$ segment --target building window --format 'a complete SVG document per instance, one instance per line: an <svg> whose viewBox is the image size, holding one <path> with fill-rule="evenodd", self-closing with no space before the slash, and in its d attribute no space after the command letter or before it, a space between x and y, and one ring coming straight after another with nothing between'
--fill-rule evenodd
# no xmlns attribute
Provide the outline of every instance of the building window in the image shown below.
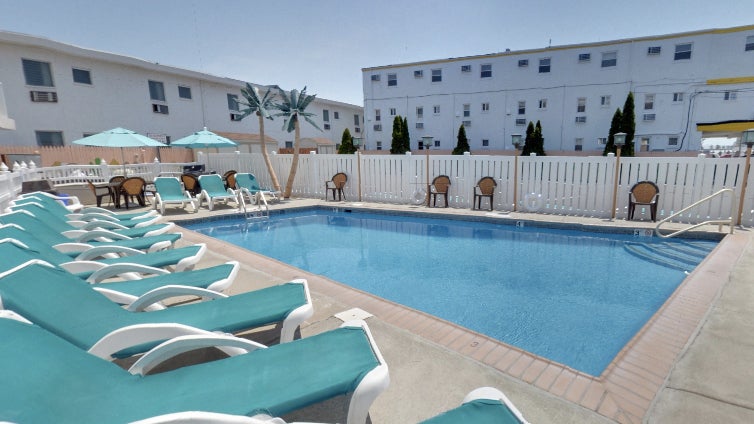
<svg viewBox="0 0 754 424"><path fill-rule="evenodd" d="M526 112L526 102L524 101L519 101L518 104L518 115L524 115Z"/></svg>
<svg viewBox="0 0 754 424"><path fill-rule="evenodd" d="M382 150L382 142L380 141L376 141L376 150Z"/></svg>
<svg viewBox="0 0 754 424"><path fill-rule="evenodd" d="M333 117L335 120L339 120L339 112L337 111L333 111Z"/></svg>
<svg viewBox="0 0 754 424"><path fill-rule="evenodd" d="M375 109L375 121L381 121L381 110L379 109Z"/></svg>
<svg viewBox="0 0 754 424"><path fill-rule="evenodd" d="M431 81L434 82L441 82L442 80L442 70L440 69L434 69L430 72L432 72L432 77Z"/></svg>
<svg viewBox="0 0 754 424"><path fill-rule="evenodd" d="M520 59L522 60L518 60L518 66L519 68L524 67L528 67L529 61L528 63L528 59Z"/></svg>
<svg viewBox="0 0 754 424"><path fill-rule="evenodd" d="M387 74L387 82L388 86L397 86L397 74L393 73L394 74Z"/></svg>
<svg viewBox="0 0 754 424"><path fill-rule="evenodd" d="M488 112L490 109L490 104L488 103L482 103L481 108L483 113L484 112Z"/></svg>
<svg viewBox="0 0 754 424"><path fill-rule="evenodd" d="M678 137L669 137L668 140L668 145L670 146L674 146L678 145Z"/></svg>
<svg viewBox="0 0 754 424"><path fill-rule="evenodd" d="M191 88L187 86L178 86L178 92L179 98L186 99L192 99L192 97Z"/></svg>
<svg viewBox="0 0 754 424"><path fill-rule="evenodd" d="M539 60L539 73L549 73L551 69L551 59L549 58L543 58Z"/></svg>
<svg viewBox="0 0 754 424"><path fill-rule="evenodd" d="M422 78L423 76L423 70L415 70L414 73L414 77L417 78Z"/></svg>
<svg viewBox="0 0 754 424"><path fill-rule="evenodd" d="M63 146L63 135L62 131L35 131L36 138L38 146Z"/></svg>
<svg viewBox="0 0 754 424"><path fill-rule="evenodd" d="M370 79L371 79L372 82L379 82L381 80L380 75L381 74L373 74Z"/></svg>
<svg viewBox="0 0 754 424"><path fill-rule="evenodd" d="M165 101L164 84L161 82L149 80L148 84L150 95L151 100L161 101Z"/></svg>
<svg viewBox="0 0 754 424"><path fill-rule="evenodd" d="M152 104L153 111L154 113L165 114L169 114L169 109L167 105L161 104ZM233 114L231 114L231 120L234 120ZM234 119L237 120L241 120L239 119Z"/></svg>
<svg viewBox="0 0 754 424"><path fill-rule="evenodd" d="M362 132L361 131L360 127L355 127L354 130L354 132L358 134L358 133Z"/></svg>
<svg viewBox="0 0 754 424"><path fill-rule="evenodd" d="M92 84L90 71L88 70L74 68L72 69L73 81L76 83L90 85Z"/></svg>
<svg viewBox="0 0 754 424"><path fill-rule="evenodd" d="M463 116L466 117L470 117L470 104L464 104L463 107Z"/></svg>
<svg viewBox="0 0 754 424"><path fill-rule="evenodd" d="M647 55L660 55L661 51L661 47L659 46L649 46L647 50Z"/></svg>
<svg viewBox="0 0 754 424"><path fill-rule="evenodd" d="M607 143L607 138L603 137L601 137L597 139L598 146L599 145L606 145Z"/></svg>
<svg viewBox="0 0 754 424"><path fill-rule="evenodd" d="M574 143L575 151L582 151L583 149L583 138L576 138Z"/></svg>
<svg viewBox="0 0 754 424"><path fill-rule="evenodd" d="M615 67L617 64L617 52L603 52L602 55L601 67L603 68L610 67Z"/></svg>
<svg viewBox="0 0 754 424"><path fill-rule="evenodd" d="M581 63L590 62L591 58L591 54L589 53L583 53L578 55L578 62Z"/></svg>
<svg viewBox="0 0 754 424"><path fill-rule="evenodd" d="M438 148L441 147L441 143L440 140L434 140L434 146Z"/></svg>
<svg viewBox="0 0 754 424"><path fill-rule="evenodd" d="M416 107L416 118L418 119L422 119L423 117L423 107Z"/></svg>
<svg viewBox="0 0 754 424"><path fill-rule="evenodd" d="M26 83L26 85L37 86L54 87L51 73L50 64L46 62L35 61L33 60L22 59L22 65Z"/></svg>
<svg viewBox="0 0 754 424"><path fill-rule="evenodd" d="M539 102L539 109L546 109L547 107L547 99L540 99Z"/></svg>
<svg viewBox="0 0 754 424"><path fill-rule="evenodd" d="M482 147L489 147L489 140L487 139L482 139Z"/></svg>
<svg viewBox="0 0 754 424"><path fill-rule="evenodd" d="M375 124L373 127L374 131L382 131L382 127L381 124Z"/></svg>
<svg viewBox="0 0 754 424"><path fill-rule="evenodd" d="M233 111L237 111L239 110L238 97L237 95L233 94L227 94L227 97L228 109Z"/></svg>
<svg viewBox="0 0 754 424"><path fill-rule="evenodd" d="M469 120L465 120L461 122L464 127L470 127L471 125L471 121Z"/></svg>
<svg viewBox="0 0 754 424"><path fill-rule="evenodd" d="M285 148L292 149L293 147L293 141L285 141Z"/></svg>
<svg viewBox="0 0 754 424"><path fill-rule="evenodd" d="M750 36L747 36L746 41L745 47L745 51L754 51L754 35Z"/></svg>
<svg viewBox="0 0 754 424"><path fill-rule="evenodd" d="M435 105L434 107L433 105L433 114L437 115L440 114L440 107L439 105Z"/></svg>
<svg viewBox="0 0 754 424"><path fill-rule="evenodd" d="M577 113L584 113L586 110L586 98L581 97L583 98L577 98Z"/></svg>
<svg viewBox="0 0 754 424"><path fill-rule="evenodd" d="M396 109L397 108L390 108L389 110L390 116L395 116L397 112Z"/></svg>
<svg viewBox="0 0 754 424"><path fill-rule="evenodd" d="M524 118L517 118L515 121L515 125L518 126L525 126L526 124L526 119Z"/></svg>
<svg viewBox="0 0 754 424"><path fill-rule="evenodd" d="M325 123L323 124L324 130L330 130L331 128L331 124L329 123Z"/></svg>
<svg viewBox="0 0 754 424"><path fill-rule="evenodd" d="M675 51L674 60L687 60L691 58L692 52L692 43L685 43L683 44L677 44L675 47Z"/></svg>
<svg viewBox="0 0 754 424"><path fill-rule="evenodd" d="M482 64L481 67L480 77L483 78L488 78L492 77L492 65L490 64Z"/></svg>
<svg viewBox="0 0 754 424"><path fill-rule="evenodd" d="M656 115L653 113L649 114L643 114L643 121L655 121Z"/></svg>
<svg viewBox="0 0 754 424"><path fill-rule="evenodd" d="M644 109L647 110L653 110L654 106L654 102L655 96L654 94L646 94L645 96L644 105Z"/></svg>
<svg viewBox="0 0 754 424"><path fill-rule="evenodd" d="M360 116L358 114L354 114L354 125L357 126L360 124Z"/></svg>
<svg viewBox="0 0 754 424"><path fill-rule="evenodd" d="M415 124L415 128L418 129L422 129L424 128L424 124L422 122L418 122Z"/></svg>
<svg viewBox="0 0 754 424"><path fill-rule="evenodd" d="M471 65L462 65L461 68L461 72L464 73L470 73L472 69L471 70Z"/></svg>
<svg viewBox="0 0 754 424"><path fill-rule="evenodd" d="M677 103L679 102L683 102L684 97L684 93L682 92L675 92L677 93L673 93L673 102Z"/></svg>
<svg viewBox="0 0 754 424"><path fill-rule="evenodd" d="M330 121L329 116L329 110L323 108L322 115L323 122L328 122Z"/></svg>
<svg viewBox="0 0 754 424"><path fill-rule="evenodd" d="M610 95L605 95L600 97L600 105L603 107L610 107L611 97Z"/></svg>
<svg viewBox="0 0 754 424"><path fill-rule="evenodd" d="M586 123L587 117L585 116L576 116L575 119L575 123Z"/></svg>
<svg viewBox="0 0 754 424"><path fill-rule="evenodd" d="M737 92L733 91L725 91L724 94L724 99L725 101L729 101L736 100L737 96Z"/></svg>

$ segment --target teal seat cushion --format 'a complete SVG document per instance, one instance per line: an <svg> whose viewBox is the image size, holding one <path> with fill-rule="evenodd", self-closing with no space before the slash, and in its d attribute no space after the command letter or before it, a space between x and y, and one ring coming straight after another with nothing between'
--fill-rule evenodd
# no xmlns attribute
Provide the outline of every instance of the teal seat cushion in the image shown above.
<svg viewBox="0 0 754 424"><path fill-rule="evenodd" d="M463 423L486 424L521 424L521 422L510 410L506 405L499 400L485 399L479 399L471 401L437 416L422 422L422 424L452 424Z"/></svg>

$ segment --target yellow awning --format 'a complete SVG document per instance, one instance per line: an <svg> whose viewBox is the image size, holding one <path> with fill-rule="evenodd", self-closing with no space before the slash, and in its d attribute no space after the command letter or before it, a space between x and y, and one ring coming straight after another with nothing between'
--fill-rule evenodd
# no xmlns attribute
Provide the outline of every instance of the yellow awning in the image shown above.
<svg viewBox="0 0 754 424"><path fill-rule="evenodd" d="M706 132L742 132L749 129L754 129L754 121L728 121L730 122L707 123L697 123L697 131Z"/></svg>

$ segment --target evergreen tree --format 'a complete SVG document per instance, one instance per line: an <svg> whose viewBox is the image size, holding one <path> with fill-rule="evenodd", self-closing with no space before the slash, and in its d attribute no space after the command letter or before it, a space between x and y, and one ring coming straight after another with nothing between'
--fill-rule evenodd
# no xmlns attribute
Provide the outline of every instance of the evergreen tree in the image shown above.
<svg viewBox="0 0 754 424"><path fill-rule="evenodd" d="M533 147L534 141L534 136L535 128L533 122L530 121L527 127L526 132L524 144L521 156L527 156L531 153L535 151Z"/></svg>
<svg viewBox="0 0 754 424"><path fill-rule="evenodd" d="M635 125L634 98L632 92L629 92L622 111L622 115L620 127L620 132L626 133L625 145L621 148L621 156L635 156L635 145L634 141L635 129L636 123Z"/></svg>
<svg viewBox="0 0 754 424"><path fill-rule="evenodd" d="M615 153L616 149L614 143L614 134L618 133L620 130L622 119L622 114L620 109L618 107L615 112L612 119L608 137L607 142L603 151L603 156L605 156L609 153Z"/></svg>
<svg viewBox="0 0 754 424"><path fill-rule="evenodd" d="M405 153L411 151L410 140L410 135L408 127L407 119L408 118L404 117L402 123L403 148L403 152L401 153Z"/></svg>
<svg viewBox="0 0 754 424"><path fill-rule="evenodd" d="M403 154L403 136L402 132L403 126L403 122L399 114L394 118L392 130L392 138L390 152L392 154Z"/></svg>
<svg viewBox="0 0 754 424"><path fill-rule="evenodd" d="M533 145L533 152L537 154L537 156L546 156L544 149L544 140L542 132L542 127L540 121L538 120L535 126L535 129L532 137L534 142Z"/></svg>
<svg viewBox="0 0 754 424"><path fill-rule="evenodd" d="M342 135L341 143L338 149L338 154L354 154L357 150L353 143L353 139L348 128L345 128Z"/></svg>
<svg viewBox="0 0 754 424"><path fill-rule="evenodd" d="M452 154L455 155L461 155L465 152L471 151L466 134L464 125L462 124L459 128L457 138L457 146L453 149Z"/></svg>

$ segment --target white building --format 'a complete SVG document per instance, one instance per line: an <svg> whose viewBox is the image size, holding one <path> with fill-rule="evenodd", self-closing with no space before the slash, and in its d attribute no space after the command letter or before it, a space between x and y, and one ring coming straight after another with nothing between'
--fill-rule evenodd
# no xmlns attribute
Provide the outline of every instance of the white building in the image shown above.
<svg viewBox="0 0 754 424"><path fill-rule="evenodd" d="M0 31L0 75L7 112L0 106L0 121L10 116L15 120L15 130L0 131L0 145L67 145L79 138L116 127L124 127L163 141L175 140L207 127L212 131L241 134L259 134L258 121L255 115L239 120L237 99L242 98L240 91L246 82L148 62L140 59L82 48L34 36ZM301 127L302 136L315 140L310 147L318 146L331 153L339 142L346 127L354 137L360 137L363 107L325 99L317 98L307 109L323 131L319 131L305 122ZM292 147L294 135L283 130L283 117L265 123L265 135L276 139L279 147ZM240 145L240 150L247 152L254 150L253 143Z"/></svg>
<svg viewBox="0 0 754 424"><path fill-rule="evenodd" d="M422 135L434 136L434 149L449 150L455 147L458 129L463 122L472 152L512 150L511 134L524 134L529 122L541 121L547 153L582 151L586 154L601 153L615 109L622 108L629 92L634 92L636 124L635 151L687 152L700 150L702 137L722 136L739 137L742 130L754 127L754 25L739 27L519 51L364 68L363 77L366 149L390 150L393 116L407 117L413 148L418 148Z"/></svg>

